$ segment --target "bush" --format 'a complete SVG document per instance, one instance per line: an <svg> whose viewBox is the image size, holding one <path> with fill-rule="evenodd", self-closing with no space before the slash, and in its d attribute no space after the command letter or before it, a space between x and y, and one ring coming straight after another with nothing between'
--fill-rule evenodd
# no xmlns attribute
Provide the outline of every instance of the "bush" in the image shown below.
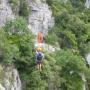
<svg viewBox="0 0 90 90"><path fill-rule="evenodd" d="M68 90L82 90L83 82L82 77L81 79L80 73L84 73L85 75L86 71L86 67L87 68L85 64L85 62L82 58L82 57L76 54L77 55L73 54L70 50L59 50L61 51L57 52L55 58L56 56L57 63L60 67L61 65L60 78L61 76L64 80L61 85L61 88L64 90L66 87L67 89Z"/></svg>
<svg viewBox="0 0 90 90"><path fill-rule="evenodd" d="M27 24L25 19L21 17L18 17L17 19L13 21L13 20L6 23L5 27L4 27L6 32L10 35L20 35L30 32L27 27Z"/></svg>
<svg viewBox="0 0 90 90"><path fill-rule="evenodd" d="M20 2L20 0L9 0L10 6L11 4L12 9L15 14L18 14Z"/></svg>
<svg viewBox="0 0 90 90"><path fill-rule="evenodd" d="M56 34L49 32L51 33L47 35L45 39L46 43L53 45L55 45L56 42L57 44L58 40L58 36L57 38Z"/></svg>
<svg viewBox="0 0 90 90"><path fill-rule="evenodd" d="M22 16L27 19L30 13L30 9L28 3L28 1L26 0L21 0L20 3L20 8L19 15Z"/></svg>
<svg viewBox="0 0 90 90"><path fill-rule="evenodd" d="M27 25L24 19L22 18L18 18L14 21L7 22L5 28L4 26L4 31L6 32L2 32L0 39L2 44L1 49L3 49L2 57L1 57L3 62L8 64L12 64L18 62L18 61L22 61L26 63L27 63L32 59L29 59L33 57L32 49L33 47L33 43L32 39L34 38L30 31L28 30ZM4 39L6 40L1 40ZM7 37L4 37L5 36ZM2 38L3 37L5 38Z"/></svg>

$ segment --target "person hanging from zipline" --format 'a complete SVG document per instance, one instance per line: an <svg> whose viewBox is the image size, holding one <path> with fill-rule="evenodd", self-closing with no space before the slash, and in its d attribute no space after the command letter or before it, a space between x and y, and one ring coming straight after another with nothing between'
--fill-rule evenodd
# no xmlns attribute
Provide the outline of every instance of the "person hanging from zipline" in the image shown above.
<svg viewBox="0 0 90 90"><path fill-rule="evenodd" d="M44 56L43 52L43 48L39 47L38 49L37 47L36 53L36 57L37 69L40 71L42 71L43 60Z"/></svg>

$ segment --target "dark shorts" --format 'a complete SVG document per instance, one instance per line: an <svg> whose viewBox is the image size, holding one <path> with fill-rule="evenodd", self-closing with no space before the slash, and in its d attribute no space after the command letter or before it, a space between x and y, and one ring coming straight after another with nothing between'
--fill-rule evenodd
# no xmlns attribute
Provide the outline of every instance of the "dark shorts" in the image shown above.
<svg viewBox="0 0 90 90"><path fill-rule="evenodd" d="M38 61L35 63L39 64L42 64L42 61Z"/></svg>

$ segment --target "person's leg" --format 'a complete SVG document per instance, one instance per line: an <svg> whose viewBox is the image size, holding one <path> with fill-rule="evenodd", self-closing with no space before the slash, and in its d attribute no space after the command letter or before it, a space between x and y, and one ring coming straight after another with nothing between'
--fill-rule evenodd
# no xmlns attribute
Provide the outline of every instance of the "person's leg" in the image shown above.
<svg viewBox="0 0 90 90"><path fill-rule="evenodd" d="M42 62L37 62L37 69L40 71L42 71Z"/></svg>
<svg viewBox="0 0 90 90"><path fill-rule="evenodd" d="M40 62L39 66L39 70L42 71L42 64Z"/></svg>
<svg viewBox="0 0 90 90"><path fill-rule="evenodd" d="M41 64L41 69L43 69L43 61Z"/></svg>
<svg viewBox="0 0 90 90"><path fill-rule="evenodd" d="M39 63L37 61L37 68L39 71Z"/></svg>

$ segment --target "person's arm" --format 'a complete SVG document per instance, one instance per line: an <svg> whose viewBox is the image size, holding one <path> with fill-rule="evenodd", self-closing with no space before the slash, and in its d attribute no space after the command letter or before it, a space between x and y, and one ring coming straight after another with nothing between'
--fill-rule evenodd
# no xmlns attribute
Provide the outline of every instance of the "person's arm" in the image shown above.
<svg viewBox="0 0 90 90"><path fill-rule="evenodd" d="M37 61L37 52L36 50L35 61Z"/></svg>

